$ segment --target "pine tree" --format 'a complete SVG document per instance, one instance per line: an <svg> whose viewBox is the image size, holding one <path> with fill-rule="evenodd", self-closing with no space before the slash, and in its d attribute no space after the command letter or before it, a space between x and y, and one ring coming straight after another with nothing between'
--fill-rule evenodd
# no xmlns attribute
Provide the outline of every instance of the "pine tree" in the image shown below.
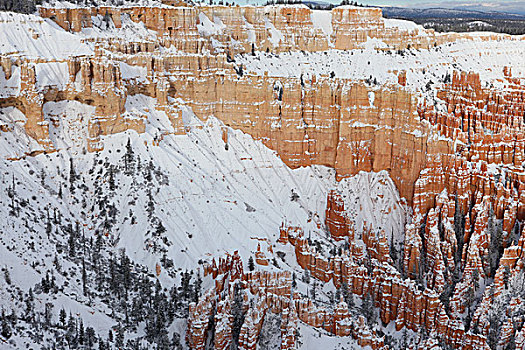
<svg viewBox="0 0 525 350"><path fill-rule="evenodd" d="M345 300L347 304L349 309L353 309L355 306L354 297L352 293L348 293L348 294Z"/></svg>
<svg viewBox="0 0 525 350"><path fill-rule="evenodd" d="M69 251L69 255L70 257L74 257L76 254L76 241L75 232L71 229L70 228L70 233L68 241Z"/></svg>
<svg viewBox="0 0 525 350"><path fill-rule="evenodd" d="M8 267L6 265L4 268L4 276L6 284L11 285L12 282L11 279Z"/></svg>
<svg viewBox="0 0 525 350"><path fill-rule="evenodd" d="M487 231L489 235L490 239L489 251L490 263L490 276L494 276L497 270L502 253L502 231L500 227L496 227L494 220L495 215L492 206L489 211L489 218L487 226Z"/></svg>
<svg viewBox="0 0 525 350"><path fill-rule="evenodd" d="M313 301L316 301L317 291L317 284L316 280L314 280L311 290L310 295Z"/></svg>
<svg viewBox="0 0 525 350"><path fill-rule="evenodd" d="M44 324L46 328L48 328L52 325L51 324L53 313L53 304L48 302L48 303L45 304L44 311Z"/></svg>
<svg viewBox="0 0 525 350"><path fill-rule="evenodd" d="M122 348L124 345L124 331L123 327L119 324L117 329L117 333L115 339L115 345L117 348L118 349Z"/></svg>
<svg viewBox="0 0 525 350"><path fill-rule="evenodd" d="M147 212L149 217L151 218L155 209L154 207L154 203L152 193L150 188L148 188L147 195L148 200L146 210Z"/></svg>
<svg viewBox="0 0 525 350"><path fill-rule="evenodd" d="M11 327L9 323L5 314L5 312L2 308L1 318L0 321L1 325L0 336L1 334L4 339L9 339L12 335Z"/></svg>
<svg viewBox="0 0 525 350"><path fill-rule="evenodd" d="M374 313L375 313L374 306L373 298L369 290L367 292L363 298L362 303L361 309L362 313L365 317L367 320L369 324L373 324L375 320Z"/></svg>
<svg viewBox="0 0 525 350"><path fill-rule="evenodd" d="M150 161L146 167L144 167L144 174L143 174L146 181L149 183L152 181L152 171L154 170L154 166L152 161L150 159Z"/></svg>
<svg viewBox="0 0 525 350"><path fill-rule="evenodd" d="M59 316L59 321L61 325L61 326L65 328L66 324L67 315L63 307L60 311Z"/></svg>
<svg viewBox="0 0 525 350"><path fill-rule="evenodd" d="M254 271L255 267L253 258L254 257L250 256L248 262L248 267L250 271Z"/></svg>
<svg viewBox="0 0 525 350"><path fill-rule="evenodd" d="M71 186L72 191L73 189L73 187L75 182L77 178L77 177L74 166L73 162L73 158L70 158L70 171L69 178Z"/></svg>
<svg viewBox="0 0 525 350"><path fill-rule="evenodd" d="M34 307L34 298L32 288L30 288L28 292L28 295L25 301L26 307L25 313L27 319L32 319Z"/></svg>
<svg viewBox="0 0 525 350"><path fill-rule="evenodd" d="M96 335L95 330L91 327L87 327L85 331L85 341L88 347L89 348L91 348L93 346L96 339Z"/></svg>
<svg viewBox="0 0 525 350"><path fill-rule="evenodd" d="M179 333L175 332L174 331L172 338L171 344L171 348L175 350L182 350L181 337Z"/></svg>
<svg viewBox="0 0 525 350"><path fill-rule="evenodd" d="M6 189L8 197L12 200L11 201L9 205L9 215L14 216L18 216L18 207L17 207L15 199L17 195L16 191L15 180L14 174L13 173L12 182L12 186L8 187Z"/></svg>
<svg viewBox="0 0 525 350"><path fill-rule="evenodd" d="M163 224L162 221L158 220L157 225L155 231L156 236L160 237L162 234L166 232L166 229Z"/></svg>
<svg viewBox="0 0 525 350"><path fill-rule="evenodd" d="M125 254L124 250L121 254L120 263L120 272L122 284L124 286L125 296L127 298L129 290L130 290L132 278L131 271L131 263L129 257Z"/></svg>
<svg viewBox="0 0 525 350"><path fill-rule="evenodd" d="M78 341L80 344L84 344L84 339L85 331L82 319L79 319L79 324L78 333Z"/></svg>
<svg viewBox="0 0 525 350"><path fill-rule="evenodd" d="M85 261L83 257L82 260L82 280L83 294L86 295L87 295L87 274L85 265Z"/></svg>
<svg viewBox="0 0 525 350"><path fill-rule="evenodd" d="M469 287L467 291L467 299L466 301L468 310L469 309L471 309L474 303L475 293L473 288L471 287Z"/></svg>
<svg viewBox="0 0 525 350"><path fill-rule="evenodd" d="M243 300L242 291L238 282L234 287L234 298L231 310L232 310L233 321L232 328L232 338L235 345L239 344L238 343L241 328L244 321L245 316L243 310L243 305L244 301Z"/></svg>
<svg viewBox="0 0 525 350"><path fill-rule="evenodd" d="M200 274L198 274L194 286L194 300L197 304L199 298L201 294L202 282L202 278L201 280Z"/></svg>
<svg viewBox="0 0 525 350"><path fill-rule="evenodd" d="M398 253L396 248L395 245L394 235L393 228L392 229L390 244L390 255L394 264L396 264L398 257Z"/></svg>
<svg viewBox="0 0 525 350"><path fill-rule="evenodd" d="M503 275L503 280L505 288L506 289L507 289L509 285L510 275L510 270L509 266L505 266L504 268Z"/></svg>
<svg viewBox="0 0 525 350"><path fill-rule="evenodd" d="M109 186L109 188L111 191L115 190L116 186L115 187L115 182L114 175L115 171L113 166L110 166L108 170L109 176L108 182Z"/></svg>
<svg viewBox="0 0 525 350"><path fill-rule="evenodd" d="M134 154L129 137L127 143L126 147L126 151L124 155L124 169L125 167L124 173L129 176L133 175L134 171Z"/></svg>
<svg viewBox="0 0 525 350"><path fill-rule="evenodd" d="M304 269L303 279L302 277L302 279L304 283L309 284L310 282L310 274L308 270L306 269Z"/></svg>

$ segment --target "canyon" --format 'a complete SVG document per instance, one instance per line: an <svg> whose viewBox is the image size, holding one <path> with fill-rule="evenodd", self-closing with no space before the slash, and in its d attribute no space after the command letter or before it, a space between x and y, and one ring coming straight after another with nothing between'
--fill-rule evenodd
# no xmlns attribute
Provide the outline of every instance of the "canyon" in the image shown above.
<svg viewBox="0 0 525 350"><path fill-rule="evenodd" d="M401 342L409 349L507 349L525 349L525 295L523 291L525 238L522 233L525 216L525 170L525 37L490 33L437 33L406 21L383 18L380 8L339 6L330 11L312 10L304 6L193 6L182 4L157 6L39 7L37 16L0 13L0 27L9 38L0 48L0 114L1 156L10 164L67 152L72 156L110 152L114 135L133 135L149 153L169 154L172 140L208 130L208 125L219 125L221 152L227 152L241 132L272 153L292 172L309 168L327 175L315 175L317 189L294 193L302 184L290 180L291 198L308 216L271 217L272 227L248 228L251 248L238 250L226 243L211 254L186 258L202 273L207 289L189 305L184 338L189 349L228 349L233 342L241 349L258 349L267 320L279 316L278 349L300 348L302 326L314 329L328 339L350 339L352 346L379 349L404 348ZM153 253L144 259L164 285L170 278L161 254ZM239 150L239 161L254 161L260 156ZM244 203L247 215L262 215L249 205L249 195ZM373 314L355 315L368 302ZM269 168L264 155L254 167ZM240 303L243 323L234 326L238 311ZM193 182L193 178L179 177L175 181ZM14 30L23 27L24 39ZM248 258L254 259L254 267L248 268ZM6 143L13 134L17 144ZM216 163L212 153L206 162ZM200 191L214 191L210 185Z"/></svg>

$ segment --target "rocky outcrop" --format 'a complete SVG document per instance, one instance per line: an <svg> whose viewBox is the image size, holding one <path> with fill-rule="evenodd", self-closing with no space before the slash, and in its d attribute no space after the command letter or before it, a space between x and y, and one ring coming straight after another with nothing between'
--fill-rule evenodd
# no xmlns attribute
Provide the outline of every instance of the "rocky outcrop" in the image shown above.
<svg viewBox="0 0 525 350"><path fill-rule="evenodd" d="M331 236L337 240L345 239L347 236L350 241L353 241L354 237L353 227L350 221L345 212L344 202L340 195L333 190L328 193L327 202L327 206L325 214L325 224L331 235Z"/></svg>
<svg viewBox="0 0 525 350"><path fill-rule="evenodd" d="M295 246L297 261L302 267L311 271L312 276L326 282L332 280L335 285L339 286L344 282L348 287L349 291L359 296L364 296L369 293L373 295L373 299L380 312L380 318L385 325L394 320L397 331L405 327L414 331L424 328L430 332L437 332L453 347L465 349L488 349L486 339L482 336L465 331L462 323L451 319L447 314L435 291L427 288L422 291L412 281L403 279L400 274L389 264L373 259L373 267L371 272L363 266L363 254L359 253L354 256L352 247L343 256L333 258L327 262L319 253L314 253L307 243L303 235L299 232L297 236L289 236L289 242ZM312 325L318 327L322 324L334 325L332 323L320 321ZM298 232L292 228L291 232ZM346 314L343 310L339 313Z"/></svg>

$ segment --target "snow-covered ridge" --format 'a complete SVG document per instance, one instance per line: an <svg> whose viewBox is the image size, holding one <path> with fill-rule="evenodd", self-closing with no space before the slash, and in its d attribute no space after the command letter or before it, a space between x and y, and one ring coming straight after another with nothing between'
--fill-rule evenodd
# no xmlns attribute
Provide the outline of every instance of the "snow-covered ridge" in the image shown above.
<svg viewBox="0 0 525 350"><path fill-rule="evenodd" d="M354 80L375 79L378 85L393 84L398 83L398 73L406 70L407 80L407 88L416 91L425 91L429 82L435 84L441 81L446 75L451 73L451 69L478 72L483 84L493 84L497 87L503 87L504 73L504 67L512 67L514 76L525 76L525 61L521 58L525 56L525 41L515 41L511 43L503 41L478 41L464 40L435 49L427 50L409 50L401 54L395 51L374 50L377 44L369 45L366 49L349 51L337 50L330 50L323 52L312 52L308 53L292 52L282 53L278 55L263 53L258 53L254 56L250 55L239 55L235 58L245 67L248 72L259 75L267 74L271 76L294 77L331 76L337 78Z"/></svg>
<svg viewBox="0 0 525 350"><path fill-rule="evenodd" d="M15 54L35 58L43 58L61 60L71 56L76 56L89 55L93 53L92 49L87 45L83 43L81 37L64 31L53 22L34 15L25 15L8 12L0 12L0 32L3 36L0 40L0 54L3 55Z"/></svg>

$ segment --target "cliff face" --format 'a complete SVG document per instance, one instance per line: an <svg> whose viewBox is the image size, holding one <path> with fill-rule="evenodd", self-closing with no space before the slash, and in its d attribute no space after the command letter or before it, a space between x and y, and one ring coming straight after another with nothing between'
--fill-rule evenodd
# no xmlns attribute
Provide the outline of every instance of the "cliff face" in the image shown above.
<svg viewBox="0 0 525 350"><path fill-rule="evenodd" d="M373 87L345 79L314 78L310 79L283 78L246 74L239 76L224 57L174 56L151 58L140 57L126 62L143 67L147 75L140 81L122 77L121 65L108 61L99 52L96 56L70 60L67 65L68 82L60 91L53 87L43 93L35 90L35 73L30 62L25 64L22 73L23 92L14 99L5 100L3 106L22 104L23 111L33 110L25 129L38 140L46 150L52 149L46 128L42 122L44 105L49 101L76 100L95 107L95 114L89 121L89 151L102 148L99 136L131 129L144 132L144 120L139 116L131 118L125 111L126 98L140 93L157 99L157 108L167 112L175 127L180 131L182 123L177 109L169 106L168 99L181 99L202 119L214 116L233 128L241 130L264 142L266 146L277 151L283 160L293 168L318 164L335 168L340 179L364 171L388 170L396 183L402 196L411 200L413 192L413 185L425 163L425 154L448 150L447 142L428 140L429 127L419 122L416 101L410 93L397 87Z"/></svg>
<svg viewBox="0 0 525 350"><path fill-rule="evenodd" d="M362 172L387 171L412 212L401 238L365 222L359 230L341 193L327 187L325 211L310 214L334 241L325 242L335 253L328 254L319 243L314 246L301 227L281 226L279 247L293 252L295 262L319 284L332 283L345 296L326 307L295 289L292 272L245 271L238 253L210 263L204 268L214 286L189 307L187 342L192 349L204 349L212 328L216 349L227 349L237 336L240 349L255 349L268 314L280 314L280 349L296 347L298 322L324 330L333 335L353 338L359 346L386 350L386 337L363 316L357 317L347 294L372 302L384 326L394 321L395 331L423 329L433 337L421 347L436 346L437 339L454 348L483 349L493 345L494 304L505 305L506 316L498 329L501 347L513 339L517 348L525 346L521 308L523 296L509 292L510 286L522 277L525 243L522 232L525 215L524 135L525 91L524 79L513 75L512 67L483 73L458 71L456 57L427 65L446 65L448 77L432 76L433 81L419 82L416 68L404 62L407 55L422 60L435 56L445 45L519 44L522 39L503 35L437 34L420 27L384 20L379 9L338 7L330 11L313 11L301 6L236 7L222 6L137 7L39 8L39 15L54 21L63 29L79 36L88 53L51 57L28 54L29 50L2 53L0 57L0 109L12 107L24 114L23 129L36 144L12 155L10 160L63 148L52 134L66 122L67 113L54 110L59 102L73 103L84 110L75 123L85 123L85 133L78 137L86 151L95 152L104 149L103 136L130 130L143 134L151 122L147 116L158 112L171 125L154 138L153 146L159 146L167 134L184 134L189 126L183 115L189 110L203 121L213 116L223 123L223 141L228 148L228 128L241 130L277 153L290 169L318 165L334 169L338 181ZM292 51L325 52L326 61L333 60L330 49L369 53L366 70L350 59L340 70L352 72L359 80L336 74L318 74L314 70L296 73L282 66L283 74L273 74L267 57L283 57ZM257 268L269 269L276 265L271 241L266 252L260 245L254 255ZM244 299L243 322L234 337L234 304L240 289ZM402 63L384 70L374 66L374 59L397 52ZM246 57L267 70L262 74L244 67L239 57ZM1 124L0 133L13 131L5 124ZM36 44L46 36L34 32Z"/></svg>
<svg viewBox="0 0 525 350"><path fill-rule="evenodd" d="M232 7L228 6L202 6L198 7L149 8L145 7L117 8L104 7L92 8L40 8L39 13L42 17L53 19L60 26L66 30L78 32L85 28L93 27L92 16L108 16L113 20L115 27L120 28L122 16L129 16L132 21L143 22L146 28L156 31L163 41L181 50L192 53L200 52L203 47L196 38L201 36L205 39L212 37L220 43L211 49L226 49L232 52L250 52L253 48L262 51L283 52L291 50L322 51L332 47L341 50L356 49L370 38L380 39L395 49L403 49L408 46L426 48L443 43L445 37L436 38L434 33L421 28L405 31L395 27L386 27L380 9L370 8L337 7L330 12L322 11L318 21L312 10L301 6ZM326 28L330 28L331 32L326 32ZM209 42L205 47L210 48Z"/></svg>

